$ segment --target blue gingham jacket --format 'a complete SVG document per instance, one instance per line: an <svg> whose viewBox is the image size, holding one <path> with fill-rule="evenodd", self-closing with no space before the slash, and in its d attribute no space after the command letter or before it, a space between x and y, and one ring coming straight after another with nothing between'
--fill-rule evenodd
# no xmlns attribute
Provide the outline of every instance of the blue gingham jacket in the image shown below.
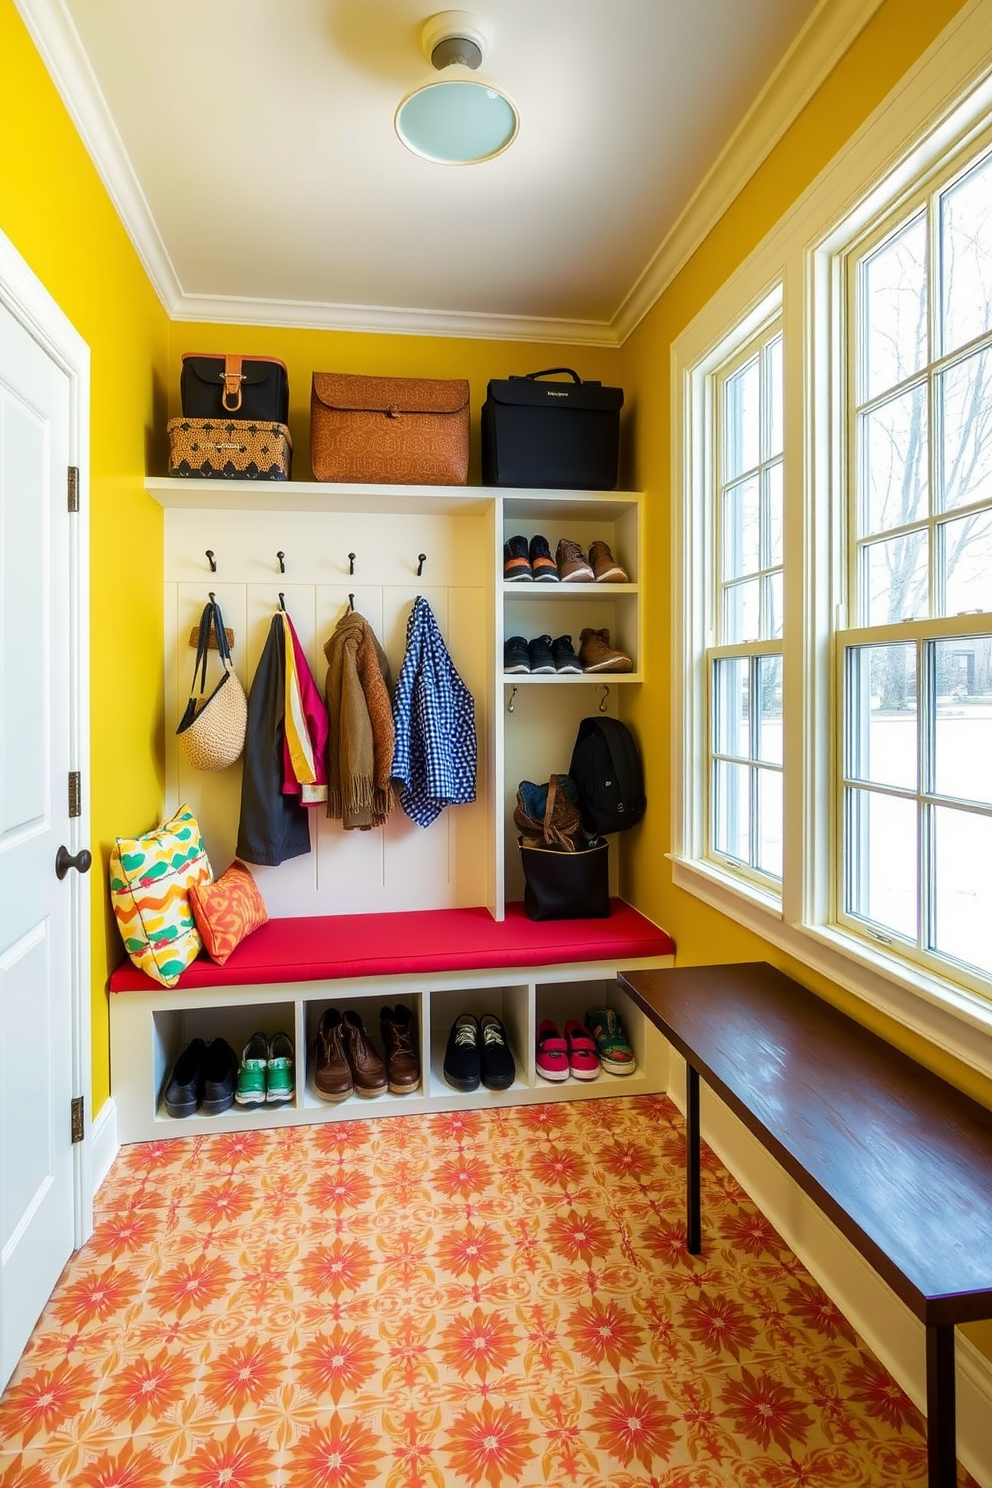
<svg viewBox="0 0 992 1488"><path fill-rule="evenodd" d="M447 805L473 802L476 795L477 746L473 698L455 669L431 609L423 597L417 597L408 621L405 656L394 693L393 710L396 738L391 777L401 783L400 804L413 821L426 828Z"/></svg>

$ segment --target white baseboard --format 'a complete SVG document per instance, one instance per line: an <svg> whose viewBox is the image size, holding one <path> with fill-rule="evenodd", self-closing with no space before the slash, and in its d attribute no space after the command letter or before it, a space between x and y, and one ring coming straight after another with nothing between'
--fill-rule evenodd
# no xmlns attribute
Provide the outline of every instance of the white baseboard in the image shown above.
<svg viewBox="0 0 992 1488"><path fill-rule="evenodd" d="M921 1411L925 1409L925 1327L883 1281L865 1259L701 1080L700 1085L700 1124L703 1138L862 1338ZM982 1488L992 1488L992 1362L957 1329L956 1334L957 1456ZM684 1114L684 1061L673 1051L669 1095ZM702 1215L704 1248L706 1239L705 1197Z"/></svg>
<svg viewBox="0 0 992 1488"><path fill-rule="evenodd" d="M90 1151L91 1201L106 1177L120 1148L117 1131L117 1102L111 1097L107 1099L91 1124L89 1134Z"/></svg>

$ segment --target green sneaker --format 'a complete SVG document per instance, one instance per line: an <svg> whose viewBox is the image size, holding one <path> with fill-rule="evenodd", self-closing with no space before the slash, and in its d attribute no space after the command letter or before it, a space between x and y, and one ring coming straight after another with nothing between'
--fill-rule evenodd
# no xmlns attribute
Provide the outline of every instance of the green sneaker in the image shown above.
<svg viewBox="0 0 992 1488"><path fill-rule="evenodd" d="M278 1031L273 1037L269 1046L265 1080L266 1084L266 1100L268 1104L283 1104L293 1100L295 1093L294 1058L293 1044L287 1034Z"/></svg>
<svg viewBox="0 0 992 1488"><path fill-rule="evenodd" d="M255 1032L244 1048L238 1072L235 1100L239 1105L246 1106L264 1104L266 1100L266 1073L269 1054L269 1043L264 1033Z"/></svg>
<svg viewBox="0 0 992 1488"><path fill-rule="evenodd" d="M636 1065L635 1055L627 1039L619 1014L613 1008L603 1008L585 1012L585 1025L594 1038L603 1070L618 1075L626 1075L634 1072Z"/></svg>

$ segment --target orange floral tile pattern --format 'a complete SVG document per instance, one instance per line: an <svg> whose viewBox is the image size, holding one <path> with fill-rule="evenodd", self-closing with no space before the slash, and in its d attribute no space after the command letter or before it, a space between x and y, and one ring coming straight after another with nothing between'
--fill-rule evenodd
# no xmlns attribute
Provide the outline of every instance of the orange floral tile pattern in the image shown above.
<svg viewBox="0 0 992 1488"><path fill-rule="evenodd" d="M0 1403L0 1488L519 1488L921 1488L927 1479L920 1415L712 1154L704 1151L704 1253L690 1257L684 1247L684 1130L674 1106L660 1096L335 1123L141 1144L123 1150L99 1195L93 1240L73 1256Z"/></svg>

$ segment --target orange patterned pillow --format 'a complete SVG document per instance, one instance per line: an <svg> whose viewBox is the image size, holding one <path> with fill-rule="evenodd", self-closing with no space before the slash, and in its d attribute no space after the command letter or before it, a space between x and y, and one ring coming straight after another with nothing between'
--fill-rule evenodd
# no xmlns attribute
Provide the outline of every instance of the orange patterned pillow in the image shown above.
<svg viewBox="0 0 992 1488"><path fill-rule="evenodd" d="M195 919L208 955L218 964L223 964L243 938L266 922L268 918L266 907L252 873L236 859L221 877L212 883L190 886L189 895Z"/></svg>

